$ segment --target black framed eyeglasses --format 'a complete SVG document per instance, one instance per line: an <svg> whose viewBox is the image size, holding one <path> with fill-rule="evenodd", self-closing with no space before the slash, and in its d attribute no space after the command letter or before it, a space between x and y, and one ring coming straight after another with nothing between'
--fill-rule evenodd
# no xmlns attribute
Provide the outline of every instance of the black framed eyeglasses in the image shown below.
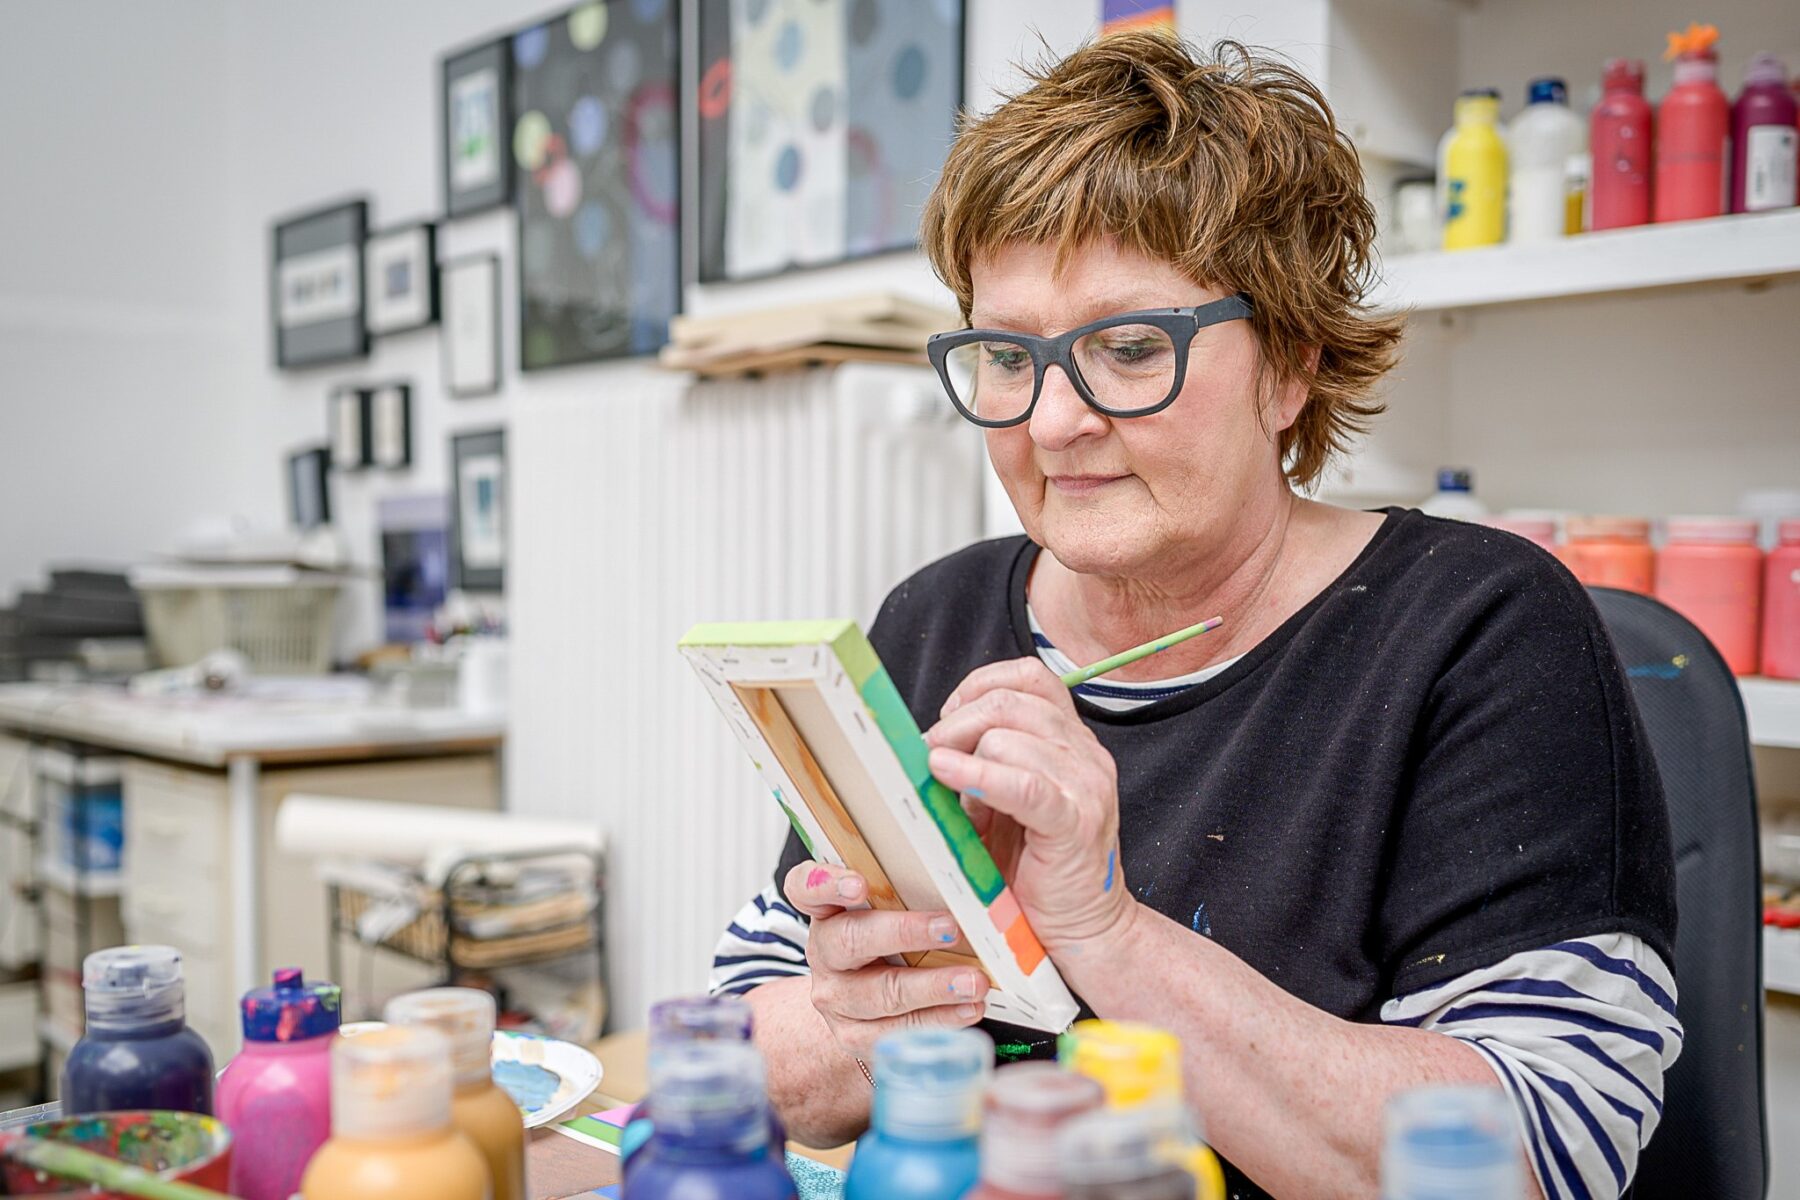
<svg viewBox="0 0 1800 1200"><path fill-rule="evenodd" d="M1164 410L1183 387L1191 343L1200 329L1228 321L1249 319L1253 312L1249 297L1241 293L1195 307L1163 308L1117 314L1049 338L1002 330L970 329L932 335L927 342L927 354L955 407L968 420L987 429L1020 425L1032 416L1048 366L1060 366L1080 397L1093 409L1110 418L1144 417Z"/></svg>

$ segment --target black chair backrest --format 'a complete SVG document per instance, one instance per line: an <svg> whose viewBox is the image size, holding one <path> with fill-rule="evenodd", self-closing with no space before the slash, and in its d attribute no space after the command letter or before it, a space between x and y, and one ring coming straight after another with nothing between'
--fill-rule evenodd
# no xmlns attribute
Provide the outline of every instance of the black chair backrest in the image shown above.
<svg viewBox="0 0 1800 1200"><path fill-rule="evenodd" d="M1685 1038L1682 1054L1666 1076L1663 1120L1640 1161L1632 1196L1638 1200L1763 1200L1767 1190L1768 1158L1765 1108L1759 842L1752 769L1741 695L1723 659L1702 633L1680 614L1647 596L1597 587L1591 591L1628 678L1661 774L1668 809L1677 871L1678 931L1673 965Z"/></svg>

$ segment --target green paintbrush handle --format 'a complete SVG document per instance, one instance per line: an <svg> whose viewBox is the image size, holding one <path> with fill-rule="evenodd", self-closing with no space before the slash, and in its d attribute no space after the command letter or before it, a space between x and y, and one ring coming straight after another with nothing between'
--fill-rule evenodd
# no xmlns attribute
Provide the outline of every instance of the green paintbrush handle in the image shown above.
<svg viewBox="0 0 1800 1200"><path fill-rule="evenodd" d="M0 1154L46 1174L96 1185L108 1191L155 1200L232 1200L223 1193L189 1184L166 1180L151 1172L77 1147L41 1138L14 1135L0 1139Z"/></svg>
<svg viewBox="0 0 1800 1200"><path fill-rule="evenodd" d="M1218 627L1223 623L1222 617L1214 617L1200 623L1153 640L1085 667L1063 674L1060 678L1064 685L1071 688L1111 671L1132 663Z"/></svg>

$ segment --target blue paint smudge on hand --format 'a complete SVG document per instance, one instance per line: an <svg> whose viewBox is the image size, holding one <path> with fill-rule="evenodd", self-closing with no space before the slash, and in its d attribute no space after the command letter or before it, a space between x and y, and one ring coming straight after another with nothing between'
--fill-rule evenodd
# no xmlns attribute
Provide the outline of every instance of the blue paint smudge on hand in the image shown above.
<svg viewBox="0 0 1800 1200"><path fill-rule="evenodd" d="M1190 927L1196 932L1210 938L1212 934L1210 920L1206 913L1204 902L1195 909Z"/></svg>
<svg viewBox="0 0 1800 1200"><path fill-rule="evenodd" d="M1116 862L1116 849L1109 852L1107 871L1104 886L1104 891L1109 893L1113 888Z"/></svg>
<svg viewBox="0 0 1800 1200"><path fill-rule="evenodd" d="M526 1112L534 1112L544 1107L561 1087L561 1077L545 1067L513 1060L503 1060L493 1064L493 1076L496 1083Z"/></svg>

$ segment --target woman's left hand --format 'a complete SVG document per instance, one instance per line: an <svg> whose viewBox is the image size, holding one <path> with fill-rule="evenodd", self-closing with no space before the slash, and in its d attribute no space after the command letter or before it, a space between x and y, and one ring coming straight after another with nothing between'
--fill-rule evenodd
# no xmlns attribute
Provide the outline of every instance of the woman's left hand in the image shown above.
<svg viewBox="0 0 1800 1200"><path fill-rule="evenodd" d="M1115 762L1077 713L1070 692L1040 659L1023 658L982 667L969 675L943 705L938 723L926 733L933 776L964 796L964 802L1043 946L1054 956L1091 939L1109 936L1136 908L1118 863L1118 801Z"/></svg>

